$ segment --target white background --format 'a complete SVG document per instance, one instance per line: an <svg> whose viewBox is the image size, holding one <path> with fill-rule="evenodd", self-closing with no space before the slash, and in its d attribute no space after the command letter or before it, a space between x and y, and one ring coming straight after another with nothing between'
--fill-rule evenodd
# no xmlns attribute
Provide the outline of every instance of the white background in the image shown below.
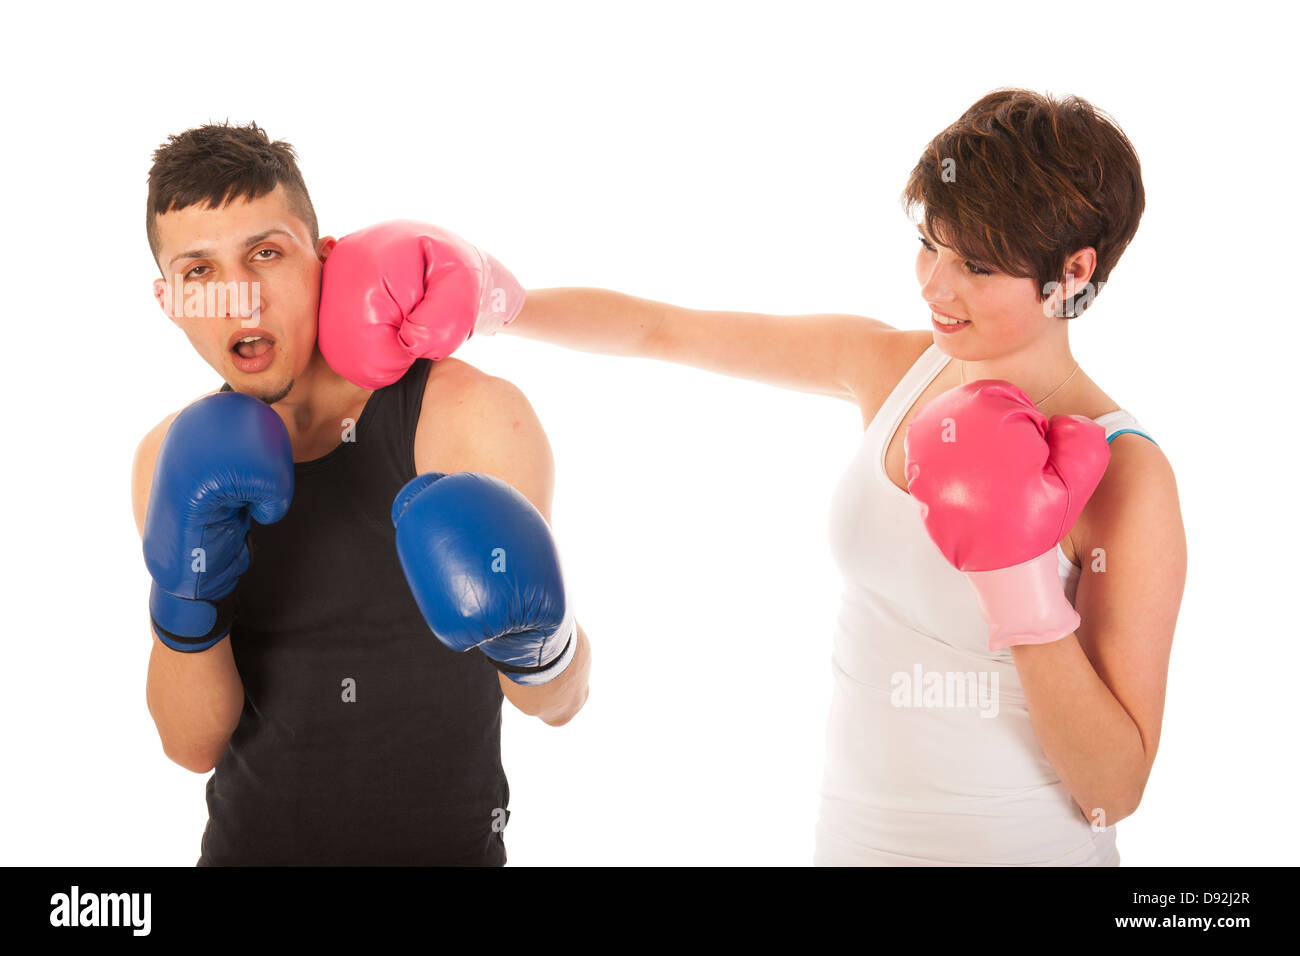
<svg viewBox="0 0 1300 956"><path fill-rule="evenodd" d="M168 4L134 10L24 5L6 14L3 272L8 325L3 364L5 514L0 863L77 865L194 864L206 815L204 780L165 759L145 705L148 581L128 498L131 456L146 429L219 381L154 305L143 213L151 152L171 134L208 121L256 122L296 147L324 234L339 236L384 218L423 218L458 232L507 263L526 286L595 285L693 307L789 313L855 312L911 329L928 324L913 274L915 239L897 197L924 145L986 91L1009 85L1084 97L1116 117L1140 152L1149 204L1138 235L1102 295L1073 330L1072 347L1091 376L1149 429L1176 467L1191 561L1171 666L1161 750L1140 810L1117 826L1124 864L1295 864L1297 648L1290 547L1295 533L1292 355L1296 332L1293 32L1271 5L927 3L896 11L849 4L362 4ZM826 543L827 500L862 431L853 406L650 361L603 358L498 335L457 355L522 387L549 434L558 467L553 519L579 616L595 647L590 701L571 725L553 729L505 707L504 758L512 790L510 864L808 864L811 860L839 580Z"/></svg>

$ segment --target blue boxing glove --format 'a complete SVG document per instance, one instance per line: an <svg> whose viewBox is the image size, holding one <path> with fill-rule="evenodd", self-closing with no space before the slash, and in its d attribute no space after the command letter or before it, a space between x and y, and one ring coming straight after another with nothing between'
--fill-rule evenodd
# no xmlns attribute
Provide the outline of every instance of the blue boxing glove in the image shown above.
<svg viewBox="0 0 1300 956"><path fill-rule="evenodd" d="M566 599L557 550L545 518L523 495L501 480L485 474L468 472L452 474L427 473L409 481L394 499L392 511L398 557L416 603L436 637L450 649L463 652L477 646L510 680L522 685L541 685L554 679L569 665L577 645L575 619Z"/></svg>
<svg viewBox="0 0 1300 956"><path fill-rule="evenodd" d="M208 649L228 634L233 616L233 597L237 579L249 566L246 538L252 518L263 524L275 523L287 513L293 493L294 470L290 440L282 419L260 399L229 391L208 396L189 405L177 415L163 439L155 465L144 529L143 545L146 564L153 580L149 603L154 630L162 642L176 651L193 652Z"/></svg>

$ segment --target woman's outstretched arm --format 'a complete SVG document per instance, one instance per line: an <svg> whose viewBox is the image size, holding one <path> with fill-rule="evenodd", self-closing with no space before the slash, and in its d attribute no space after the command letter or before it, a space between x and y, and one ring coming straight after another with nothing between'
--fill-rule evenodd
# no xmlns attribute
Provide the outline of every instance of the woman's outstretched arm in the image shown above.
<svg viewBox="0 0 1300 956"><path fill-rule="evenodd" d="M530 289L521 313L504 331L585 352L658 359L781 387L840 398L857 403L860 390L875 382L877 369L888 361L886 345L900 333L884 323L865 317L838 314L785 316L740 312L692 310L603 289L587 288Z"/></svg>

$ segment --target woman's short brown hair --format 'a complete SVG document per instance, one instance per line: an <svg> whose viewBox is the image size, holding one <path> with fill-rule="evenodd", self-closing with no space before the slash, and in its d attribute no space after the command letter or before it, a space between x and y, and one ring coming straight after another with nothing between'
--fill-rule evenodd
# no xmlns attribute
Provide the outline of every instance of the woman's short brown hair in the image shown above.
<svg viewBox="0 0 1300 956"><path fill-rule="evenodd" d="M1139 160L1127 136L1110 117L1079 97L1055 98L1020 89L999 89L983 97L928 144L909 177L901 199L909 215L922 206L926 230L938 242L974 262L1014 276L1035 279L1043 302L1063 277L1067 258L1088 245L1097 251L1096 269L1085 287L1063 305L1066 318L1084 311L1136 233L1145 203Z"/></svg>

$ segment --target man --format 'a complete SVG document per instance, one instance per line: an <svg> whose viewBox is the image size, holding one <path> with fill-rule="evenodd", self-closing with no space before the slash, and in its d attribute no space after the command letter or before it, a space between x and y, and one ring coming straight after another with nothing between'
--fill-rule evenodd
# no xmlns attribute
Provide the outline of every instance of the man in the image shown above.
<svg viewBox="0 0 1300 956"><path fill-rule="evenodd" d="M147 232L162 278L154 282L158 303L227 386L161 421L139 444L133 469L133 506L154 584L150 600L153 640L146 696L165 754L184 768L211 775L200 865L503 864L509 790L500 760L501 699L558 727L584 705L591 658L586 636L566 608L547 528L554 475L549 443L530 405L516 387L453 359L417 359L392 383L371 389L345 379L327 364L316 344L322 270L337 241L318 237L317 220L291 148L251 126L208 125L173 137L155 153L148 198ZM544 621L514 622L511 587L545 591ZM502 562L468 582L460 561L481 549ZM453 527L468 513L482 516L483 526ZM450 634L461 622L478 636ZM519 633L540 637L521 649Z"/></svg>

